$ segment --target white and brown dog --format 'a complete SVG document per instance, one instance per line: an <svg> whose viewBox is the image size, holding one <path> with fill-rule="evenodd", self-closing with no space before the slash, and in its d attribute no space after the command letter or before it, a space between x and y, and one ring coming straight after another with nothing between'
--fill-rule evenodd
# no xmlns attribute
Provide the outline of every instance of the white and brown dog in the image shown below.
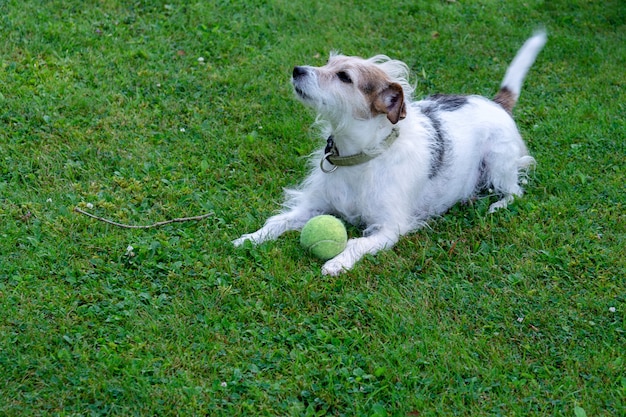
<svg viewBox="0 0 626 417"><path fill-rule="evenodd" d="M288 230L299 230L312 217L325 213L334 214L353 224L364 227L364 237L350 239L344 251L324 264L323 274L334 275L350 269L362 257L393 246L401 236L424 225L429 218L443 213L456 203L470 199L482 190L490 189L502 198L490 206L490 212L504 207L523 191L520 185L522 171L534 163L511 116L511 111L519 96L524 77L546 41L546 33L540 32L531 37L522 47L508 69L499 91L493 100L474 95L434 95L420 101L411 101L413 89L407 80L410 71L405 64L381 55L368 59L333 54L324 67L296 66L293 70L292 83L297 97L305 104L316 110L327 141L327 147L314 154L312 171L298 189L288 190L284 211L268 219L263 227L254 233L246 234L233 242L237 247L248 240L256 244L274 239Z"/></svg>

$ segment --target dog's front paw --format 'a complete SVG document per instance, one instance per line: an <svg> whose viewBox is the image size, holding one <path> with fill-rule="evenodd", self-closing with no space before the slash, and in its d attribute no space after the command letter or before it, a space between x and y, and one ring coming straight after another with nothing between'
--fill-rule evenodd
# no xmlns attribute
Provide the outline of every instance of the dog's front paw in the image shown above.
<svg viewBox="0 0 626 417"><path fill-rule="evenodd" d="M238 247L242 245L247 241L249 241L253 244L255 244L255 242L253 238L252 239L251 234L244 234L239 238L232 241L232 244L236 247Z"/></svg>
<svg viewBox="0 0 626 417"><path fill-rule="evenodd" d="M358 251L360 243L365 239L363 237L358 239L352 239L348 240L346 247L343 252L342 252L335 257L329 260L322 266L322 275L336 276L351 269L362 256Z"/></svg>
<svg viewBox="0 0 626 417"><path fill-rule="evenodd" d="M344 252L329 260L323 265L322 270L322 275L336 276L351 269L353 267L356 260L352 258L345 250Z"/></svg>
<svg viewBox="0 0 626 417"><path fill-rule="evenodd" d="M331 259L324 264L322 268L322 274L330 276L337 276L343 272L347 271L347 269L341 262L334 259Z"/></svg>

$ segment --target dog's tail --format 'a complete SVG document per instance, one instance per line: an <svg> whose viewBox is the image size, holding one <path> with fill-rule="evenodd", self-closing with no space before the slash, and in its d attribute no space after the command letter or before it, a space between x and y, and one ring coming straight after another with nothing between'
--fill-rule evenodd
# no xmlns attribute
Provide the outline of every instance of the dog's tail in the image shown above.
<svg viewBox="0 0 626 417"><path fill-rule="evenodd" d="M499 90L493 100L505 109L510 114L519 97L523 81L528 71L534 62L537 56L547 41L546 31L542 30L535 33L532 37L527 40L518 52L508 68Z"/></svg>

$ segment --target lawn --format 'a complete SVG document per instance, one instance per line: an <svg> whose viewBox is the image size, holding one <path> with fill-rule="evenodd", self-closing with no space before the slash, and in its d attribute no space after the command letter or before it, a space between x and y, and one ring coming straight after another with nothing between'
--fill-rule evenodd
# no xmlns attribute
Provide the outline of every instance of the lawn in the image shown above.
<svg viewBox="0 0 626 417"><path fill-rule="evenodd" d="M622 0L590 1L318 1L65 1L0 0L0 416L198 416L626 416L626 9ZM411 68L418 98L436 92L493 95L518 47L537 27L546 26L550 39L529 74L514 115L538 166L529 175L525 196L503 211L487 215L489 198L456 207L424 229L401 239L394 249L363 259L352 271L335 278L321 276L321 262L304 253L296 232L257 247L233 248L231 240L256 229L279 207L284 187L296 185L306 174L306 156L324 144L311 127L315 116L294 99L289 80L293 64L322 65L331 49L362 57L383 53L406 62ZM74 212L75 208L125 224L145 225L181 217L211 214L205 219L142 229L120 228ZM351 226L349 236L361 233Z"/></svg>

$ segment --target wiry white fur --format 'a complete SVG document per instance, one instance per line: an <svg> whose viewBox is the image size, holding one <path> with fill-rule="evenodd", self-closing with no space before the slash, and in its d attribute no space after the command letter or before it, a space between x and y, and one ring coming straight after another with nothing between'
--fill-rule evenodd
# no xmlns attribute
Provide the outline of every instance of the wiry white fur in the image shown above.
<svg viewBox="0 0 626 417"><path fill-rule="evenodd" d="M340 155L352 155L360 152L380 154L369 162L349 167L340 167L331 174L324 173L318 166L324 150L316 151L311 160L311 171L300 187L286 191L287 197L282 213L269 218L261 229L234 240L236 246L247 240L257 244L277 237L288 230L299 230L312 217L325 213L336 214L350 223L365 226L364 237L350 239L345 250L323 266L323 274L336 275L351 268L363 256L393 246L401 236L424 225L429 218L443 213L457 202L470 199L487 186L503 198L490 206L490 212L503 208L516 196L521 196L523 191L519 184L520 171L534 162L527 150L512 118L501 106L481 96L467 96L463 105L446 107L445 103L433 98L412 102L411 97L413 90L407 81L408 69L404 63L380 55L369 59L332 55L324 67L295 67L293 83L298 99L318 111L318 121L325 125L326 135L332 134ZM504 85L520 83L529 67L529 59L516 59L507 73ZM395 125L399 130L399 138L385 150L383 142ZM534 49L524 48L519 52L533 59L542 47L533 40Z"/></svg>

